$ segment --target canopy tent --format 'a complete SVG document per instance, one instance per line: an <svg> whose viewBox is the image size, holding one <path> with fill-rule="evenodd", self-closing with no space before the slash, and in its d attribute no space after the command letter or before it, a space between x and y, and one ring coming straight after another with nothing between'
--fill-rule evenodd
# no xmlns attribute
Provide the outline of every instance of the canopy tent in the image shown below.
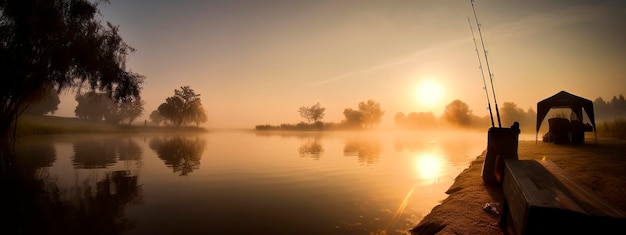
<svg viewBox="0 0 626 235"><path fill-rule="evenodd" d="M540 127L545 117L551 108L570 108L577 119L581 121L583 120L582 110L584 109L592 125L594 133L595 140L597 143L597 134L596 130L595 117L593 109L593 101L572 94L565 91L560 91L560 92L537 103L537 111L536 134L536 138L537 138Z"/></svg>

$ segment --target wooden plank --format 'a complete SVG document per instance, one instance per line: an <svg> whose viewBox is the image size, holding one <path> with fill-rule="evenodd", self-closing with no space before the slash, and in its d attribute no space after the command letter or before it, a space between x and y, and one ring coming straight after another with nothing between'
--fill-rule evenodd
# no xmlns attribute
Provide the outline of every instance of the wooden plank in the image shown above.
<svg viewBox="0 0 626 235"><path fill-rule="evenodd" d="M560 168L550 161L522 160L505 160L505 164L503 184L503 190L505 198L505 211L509 212L517 234L530 234L561 233L568 232L579 233L583 231L592 233L616 231L624 231L620 234L626 234L625 228L626 224L626 214L613 206L606 200L598 196L594 192L566 176ZM505 224L508 215L502 215Z"/></svg>

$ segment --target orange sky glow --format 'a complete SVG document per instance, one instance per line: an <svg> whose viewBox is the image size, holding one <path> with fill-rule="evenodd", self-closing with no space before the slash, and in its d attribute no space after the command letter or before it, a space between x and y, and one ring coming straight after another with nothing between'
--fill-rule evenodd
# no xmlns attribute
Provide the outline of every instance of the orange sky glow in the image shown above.
<svg viewBox="0 0 626 235"><path fill-rule="evenodd" d="M209 120L204 126L211 128L252 128L259 124L275 125L305 121L298 115L298 108L319 103L326 108L325 122L341 122L345 108L358 108L358 103L372 99L379 103L385 112L382 126L393 126L393 116L398 112L432 112L439 117L446 105L456 98L462 100L479 116L488 115L486 99L473 41L467 18L471 17L476 39L480 41L469 0L437 1L239 1L113 1L109 4L100 4L101 17L120 27L120 33L126 42L137 50L128 57L128 68L147 77L141 96L146 101L144 116L138 119L142 121L179 87L188 85L200 95ZM498 103L513 102L525 110L536 107L537 102L562 90L593 100L599 96L607 100L626 91L626 3L619 1L513 1L476 0L475 6L489 58ZM73 93L65 93L56 115L73 117L76 104ZM422 96L424 83L429 83L432 99Z"/></svg>

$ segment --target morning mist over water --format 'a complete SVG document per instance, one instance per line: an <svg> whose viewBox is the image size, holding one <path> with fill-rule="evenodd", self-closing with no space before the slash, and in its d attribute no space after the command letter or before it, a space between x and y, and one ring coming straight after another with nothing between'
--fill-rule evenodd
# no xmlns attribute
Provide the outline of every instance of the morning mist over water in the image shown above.
<svg viewBox="0 0 626 235"><path fill-rule="evenodd" d="M596 120L626 115L626 71L623 66L626 62L626 4L615 1L550 1L532 2L480 1L475 10L474 1L172 1L0 0L0 164L1 234L405 234L439 203L456 176L486 148L488 123L495 127L520 126L521 139L535 139L541 122L537 103L561 90L594 100ZM623 120L599 126L611 137L624 136ZM457 127L478 132L436 131ZM570 111L554 113L554 117L571 117ZM258 130L252 131L215 131L221 128ZM481 46L477 45L472 26L478 31ZM413 131L370 131L397 128ZM473 13L474 20L465 17Z"/></svg>
<svg viewBox="0 0 626 235"><path fill-rule="evenodd" d="M233 234L250 233L273 234L359 234L370 233L406 234L441 200L446 197L445 192L459 173L485 149L487 139L485 134L472 132L282 132L217 131L208 133L180 134L112 135L71 135L40 137L25 137L18 140L16 147L17 160L23 180L31 183L16 207L33 209L29 215L15 215L15 222L36 230L58 232L92 233L105 230L109 234L153 234L157 233L206 234Z"/></svg>

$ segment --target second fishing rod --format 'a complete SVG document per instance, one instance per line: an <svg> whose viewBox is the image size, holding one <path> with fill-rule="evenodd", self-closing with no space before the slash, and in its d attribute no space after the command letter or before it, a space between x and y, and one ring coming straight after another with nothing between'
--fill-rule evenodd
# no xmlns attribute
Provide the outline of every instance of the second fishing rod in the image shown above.
<svg viewBox="0 0 626 235"><path fill-rule="evenodd" d="M498 123L498 127L502 127L499 112L494 85L493 82L493 74L490 69L490 66L488 60L488 53L485 47L484 41L482 35L480 22L479 24L478 20L474 5L474 0L471 0L472 9L474 14L474 17L476 22L479 35L484 54L486 64L490 80L494 102Z"/></svg>
<svg viewBox="0 0 626 235"><path fill-rule="evenodd" d="M475 49L479 64L479 68L481 73L483 84L483 88L485 92L487 102L488 106L487 105L488 109L492 127L495 127L492 109L491 107L491 103L488 92L486 83L481 59L476 41L473 30L471 22L469 17L468 16L468 21L469 25L472 35L472 39L474 43Z"/></svg>

